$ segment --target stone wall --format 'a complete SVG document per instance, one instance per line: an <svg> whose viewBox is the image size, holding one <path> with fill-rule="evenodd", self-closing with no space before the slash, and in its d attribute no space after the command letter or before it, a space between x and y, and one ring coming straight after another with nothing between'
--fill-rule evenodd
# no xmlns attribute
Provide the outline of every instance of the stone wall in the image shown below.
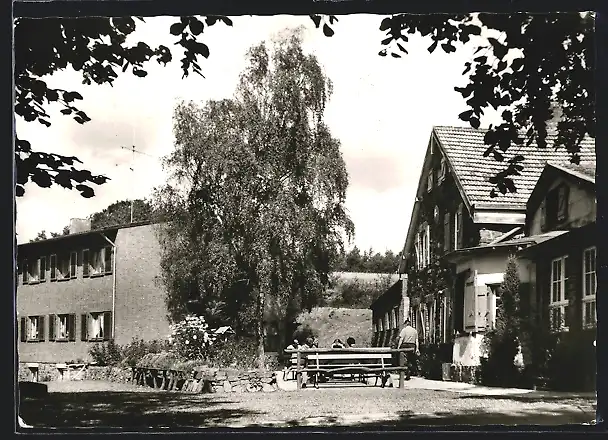
<svg viewBox="0 0 608 440"><path fill-rule="evenodd" d="M137 381L139 385L159 389L193 393L210 392L214 393L237 392L271 392L279 390L274 372L262 370L241 371L234 369L221 369L200 367L184 373L182 378L170 384L168 380L163 381L160 375L155 379L151 373L157 370L150 370ZM74 372L62 377L55 364L46 364L40 363L38 367L38 382L44 382L62 380L99 380L123 383L132 383L132 368L120 367L105 367L88 365L80 375L76 376ZM18 377L20 381L30 381L34 379L26 363L19 365Z"/></svg>

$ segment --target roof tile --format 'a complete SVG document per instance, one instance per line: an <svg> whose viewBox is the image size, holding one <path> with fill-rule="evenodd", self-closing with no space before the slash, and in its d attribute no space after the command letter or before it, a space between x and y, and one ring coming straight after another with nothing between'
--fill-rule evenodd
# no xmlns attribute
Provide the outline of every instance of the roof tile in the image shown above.
<svg viewBox="0 0 608 440"><path fill-rule="evenodd" d="M541 150L534 141L530 145L514 146L505 154L505 162L499 162L492 157L484 157L483 153L488 149L484 142L485 129L475 129L467 127L443 126L435 126L434 131L447 156L449 162L471 204L485 203L512 208L524 208L527 201L541 173L547 162L568 163L571 167L569 153L563 148L557 149L550 147ZM513 193L501 194L494 198L489 195L494 186L489 182L489 178L505 168L506 160L518 154L523 155L525 159L521 162L524 168L521 176L512 176L517 190ZM587 137L581 143L580 155L581 161L588 164L593 163L593 175L595 171L595 139ZM555 135L550 134L547 139L550 146L554 140ZM586 164L585 172L590 173L590 166Z"/></svg>

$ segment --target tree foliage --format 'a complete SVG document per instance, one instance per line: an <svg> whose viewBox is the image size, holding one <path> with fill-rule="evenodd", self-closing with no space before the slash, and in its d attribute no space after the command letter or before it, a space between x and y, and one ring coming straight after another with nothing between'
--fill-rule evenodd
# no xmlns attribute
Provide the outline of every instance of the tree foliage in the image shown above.
<svg viewBox="0 0 608 440"><path fill-rule="evenodd" d="M90 216L91 220L91 229L96 230L119 225L125 225L131 223L131 201L124 200L113 203L103 210L95 213ZM154 215L152 206L149 201L141 199L137 199L133 201L133 222L152 221Z"/></svg>
<svg viewBox="0 0 608 440"><path fill-rule="evenodd" d="M517 260L513 255L507 261L507 265L503 281L500 287L501 306L497 308L495 327L485 333L484 342L487 352L487 358L482 375L484 382L489 385L508 386L517 386L517 369L514 363L515 356L518 354L521 338L522 321L520 299L520 283Z"/></svg>
<svg viewBox="0 0 608 440"><path fill-rule="evenodd" d="M344 208L348 178L338 141L332 137L323 120L323 113L331 92L331 83L322 70L316 58L302 52L300 35L296 32L274 42L270 50L263 44L250 48L247 67L241 77L233 99L211 101L201 107L193 103L182 103L176 108L174 118L175 150L167 159L165 165L170 175L169 183L157 191L155 198L160 212L168 222L158 229L163 250L161 259L162 277L168 291L167 306L173 321L186 314L188 300L198 301L212 326L220 320L243 332L254 330L259 343L258 352L263 356L263 319L270 315L279 320L292 319L298 311L315 305L328 281L328 275L337 256L342 249L343 237L353 235L353 226Z"/></svg>
<svg viewBox="0 0 608 440"><path fill-rule="evenodd" d="M428 50L432 53L439 47L448 54L456 51L459 45L476 44L475 58L465 63L463 74L470 73L468 85L454 88L466 99L467 108L458 117L478 129L481 118L490 108L501 112L502 122L495 126L490 125L484 139L487 146L484 156L492 156L496 161L504 163L505 167L489 180L494 186L491 196L517 191L511 176L519 175L524 169L522 163L524 156L517 154L507 154L509 148L517 151L519 146L535 142L539 148L566 148L575 164L579 162L580 143L586 136L595 137L594 88L594 18L592 14L567 13L537 14L497 14L482 13L466 15L432 14L424 15L398 14L382 19L380 29L388 35L381 43L387 47L380 51L381 56L391 55L397 59L407 52L408 34L419 34L432 40ZM546 122L553 118L555 106L559 111L556 129L551 131ZM480 35L487 37L479 40L471 37Z"/></svg>
<svg viewBox="0 0 608 440"><path fill-rule="evenodd" d="M119 74L128 70L137 77L146 77L146 65L153 60L164 65L172 61L173 57L169 47L162 45L154 49L144 42L127 45L127 37L135 31L137 23L145 21L140 17L101 17L67 18L52 17L43 19L17 18L14 23L15 59L14 75L16 92L15 97L15 113L27 122L37 122L47 127L51 125L50 108L58 104L62 115L71 117L81 125L91 120L76 103L84 98L78 91L49 88L44 78L60 70L71 68L82 74L83 84L112 84ZM24 196L26 182L32 182L41 187L47 188L55 184L65 188L78 190L83 197L91 197L95 194L92 185L104 184L109 178L77 167L81 161L76 157L59 155L51 152L49 146L41 146L43 151L34 151L29 141L15 136L15 157L17 169L16 196ZM193 72L202 76L200 59L209 57L209 47L199 40L206 26L211 26L220 21L230 26L232 22L226 17L209 16L204 18L182 17L168 29L170 35L180 38L174 44L182 49L184 53L180 61L184 77Z"/></svg>
<svg viewBox="0 0 608 440"><path fill-rule="evenodd" d="M564 13L542 14L397 14L382 18L379 28L386 33L379 55L400 58L407 54L407 44L411 36L420 35L430 40L429 53L439 48L449 54L466 44L476 44L476 58L465 63L463 74L470 74L468 85L454 88L466 99L467 108L458 117L475 128L480 128L481 117L490 109L501 111L503 122L486 130L487 155L504 164L504 169L491 178L493 196L516 191L512 177L524 171L521 154L508 154L509 148L535 141L540 148L565 147L572 155L572 161L577 162L580 143L585 136L595 137L594 94L594 14ZM119 74L128 70L137 77L146 77L146 64L153 60L165 65L173 59L170 49L163 45L153 49L143 41L128 47L126 40L143 18L88 17L75 19L51 18L40 20L18 18L15 22L15 76L16 94L15 113L28 121L50 126L49 104L54 103L63 107L61 113L84 125L90 119L75 103L84 98L79 92L48 88L43 78L69 66L82 73L84 84L112 84ZM85 198L94 195L91 185L104 183L108 178L77 167L78 158L58 155L51 152L34 151L27 140L16 138L17 196L23 195L28 180L42 187L49 187L54 184L77 189ZM192 17L182 17L169 27L169 35L180 37L176 44L185 52L180 61L184 76L192 72L202 75L200 59L209 57L209 47L200 40L205 28L218 22L233 25L227 17ZM311 20L328 38L335 34L332 27L338 20L336 16L310 15ZM554 134L547 126L556 103L560 114Z"/></svg>
<svg viewBox="0 0 608 440"><path fill-rule="evenodd" d="M349 251L341 254L335 269L336 271L345 272L380 273L396 273L402 253L395 254L390 250L385 251L384 255L375 251L371 248L362 253L356 245Z"/></svg>

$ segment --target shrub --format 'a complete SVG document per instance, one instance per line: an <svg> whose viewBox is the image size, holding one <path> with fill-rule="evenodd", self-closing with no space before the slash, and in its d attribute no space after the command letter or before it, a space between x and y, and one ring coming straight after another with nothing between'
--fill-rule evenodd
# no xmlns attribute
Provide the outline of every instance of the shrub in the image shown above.
<svg viewBox="0 0 608 440"><path fill-rule="evenodd" d="M484 336L484 347L488 358L482 360L480 371L481 384L492 386L517 386L520 381L520 372L515 364L515 358L519 351L520 315L520 300L519 295L520 283L517 262L514 257L509 257L505 274L501 287L502 307L498 309L495 328L486 332Z"/></svg>
<svg viewBox="0 0 608 440"><path fill-rule="evenodd" d="M129 344L121 347L122 359L121 364L131 367L136 365L146 354L153 353L160 353L164 351L168 351L170 348L168 341L161 341L157 340L151 341L145 341L142 339L138 340L134 338Z"/></svg>
<svg viewBox="0 0 608 440"><path fill-rule="evenodd" d="M122 359L122 355L120 347L117 345L113 339L112 339L105 343L99 343L94 345L89 349L89 353L93 360L97 365L104 366L115 366L119 364Z"/></svg>
<svg viewBox="0 0 608 440"><path fill-rule="evenodd" d="M578 333L567 333L563 334L558 338L550 358L547 363L547 380L549 388L560 391L591 391L595 390L596 384L596 357L595 350L593 346L594 335L586 332Z"/></svg>
<svg viewBox="0 0 608 440"><path fill-rule="evenodd" d="M171 325L171 334L169 338L169 342L172 350L180 359L189 360L195 360L206 359L210 347L213 343L216 337L214 333L210 332L205 319L201 316L187 315L185 319L177 323Z"/></svg>
<svg viewBox="0 0 608 440"><path fill-rule="evenodd" d="M214 344L210 348L208 354L209 365L217 368L228 367L250 369L255 368L257 360L257 343L254 338L246 337L230 336Z"/></svg>
<svg viewBox="0 0 608 440"><path fill-rule="evenodd" d="M297 339L300 344L304 344L308 338L314 338L318 337L317 332L308 324L299 324L294 332L292 340Z"/></svg>

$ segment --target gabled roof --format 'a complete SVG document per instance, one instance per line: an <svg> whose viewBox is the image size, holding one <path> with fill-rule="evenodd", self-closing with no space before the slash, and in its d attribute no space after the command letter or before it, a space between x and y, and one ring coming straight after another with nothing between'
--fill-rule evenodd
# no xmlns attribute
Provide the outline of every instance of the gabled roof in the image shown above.
<svg viewBox="0 0 608 440"><path fill-rule="evenodd" d="M562 172L573 176L579 179L594 183L595 183L596 164L595 160L588 162L582 162L582 161L578 164L574 164L570 162L564 162L560 163L554 162L548 162L548 166L550 166Z"/></svg>
<svg viewBox="0 0 608 440"><path fill-rule="evenodd" d="M582 161L578 164L573 164L569 162L548 162L545 166L534 188L529 197L527 204L527 208L528 212L536 208L541 201L545 196L548 189L558 176L564 176L574 180L581 184L594 189L595 185L595 174L596 164L595 159L591 161Z"/></svg>
<svg viewBox="0 0 608 440"><path fill-rule="evenodd" d="M475 129L464 127L435 126L433 130L456 178L472 206L487 204L509 208L525 209L525 205L537 181L547 162L569 162L570 156L564 147L557 150L551 146L557 137L554 133L547 136L548 148L540 149L534 141L528 146L512 146L505 154L505 162L498 162L492 156L484 157L483 153L488 149L484 142L486 129ZM495 199L489 195L493 185L487 180L503 169L507 160L518 154L523 155L525 159L521 162L524 168L521 176L513 176L513 180L517 190L515 193L500 194ZM595 162L595 140L591 138L585 138L581 143L580 156L582 162L590 161Z"/></svg>
<svg viewBox="0 0 608 440"><path fill-rule="evenodd" d="M434 143L446 159L448 169L451 173L470 216L474 217L474 211L494 211L514 213L515 225L523 224L527 202L547 162L551 161L566 162L570 161L570 154L563 148L556 150L552 146L557 135L550 133L547 137L548 148L540 149L534 141L528 145L512 146L505 156L505 162L498 162L492 156L484 157L483 155L487 148L484 139L487 129L475 129L467 127L443 126L434 126L422 167L402 258L398 272L403 273L406 259L412 245L420 207L419 198L423 197L426 191L426 176L430 160L430 153ZM520 176L512 176L517 191L514 193L500 194L493 199L490 194L494 187L488 180L506 167L506 160L520 153L525 158L521 163L525 168ZM588 162L595 161L595 139L585 138L581 143L580 153L581 161Z"/></svg>

